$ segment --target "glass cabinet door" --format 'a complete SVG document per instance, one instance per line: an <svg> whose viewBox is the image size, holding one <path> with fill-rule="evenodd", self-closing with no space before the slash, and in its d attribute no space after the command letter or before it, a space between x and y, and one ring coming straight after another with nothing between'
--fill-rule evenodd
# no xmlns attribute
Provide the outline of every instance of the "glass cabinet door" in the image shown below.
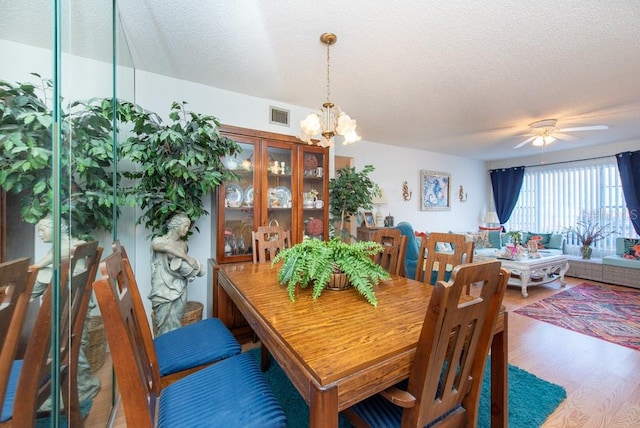
<svg viewBox="0 0 640 428"><path fill-rule="evenodd" d="M256 187L255 173L256 169L256 149L259 143L248 140L246 142L238 141L243 151L235 157L228 157L224 159L225 165L237 175L238 180L228 181L223 184L219 196L220 212L222 228L218 235L218 257L222 262L250 260L252 253L251 232L254 228L256 207L259 203L258 199L259 191Z"/></svg>
<svg viewBox="0 0 640 428"><path fill-rule="evenodd" d="M328 164L327 150L318 147L308 146L301 146L301 157L300 161L302 173L301 176L302 183L301 208L301 218L302 228L300 237L297 241L306 238L328 239L328 230L326 230L328 215L328 181L326 177Z"/></svg>
<svg viewBox="0 0 640 428"><path fill-rule="evenodd" d="M265 190L262 202L263 206L261 224L269 226L279 226L289 230L294 234L295 224L293 213L294 201L293 196L297 190L295 181L291 177L295 167L292 147L291 144L283 144L278 142L266 141L263 148L263 186Z"/></svg>

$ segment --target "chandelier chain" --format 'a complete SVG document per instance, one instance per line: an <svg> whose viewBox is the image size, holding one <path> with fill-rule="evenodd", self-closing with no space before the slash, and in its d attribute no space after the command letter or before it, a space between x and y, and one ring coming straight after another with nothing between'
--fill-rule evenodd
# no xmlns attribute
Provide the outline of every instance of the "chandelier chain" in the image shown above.
<svg viewBox="0 0 640 428"><path fill-rule="evenodd" d="M330 43L326 43L327 49L327 102L330 102Z"/></svg>

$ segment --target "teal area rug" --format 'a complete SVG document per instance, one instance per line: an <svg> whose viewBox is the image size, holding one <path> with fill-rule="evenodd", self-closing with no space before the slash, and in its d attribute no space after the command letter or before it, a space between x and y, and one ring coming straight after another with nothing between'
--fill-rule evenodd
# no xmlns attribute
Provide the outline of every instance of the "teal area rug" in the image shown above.
<svg viewBox="0 0 640 428"><path fill-rule="evenodd" d="M53 425L51 425L52 420L48 417L42 417L36 419L35 428L48 428ZM91 409L93 402L92 400L87 400L80 403L80 409L84 419L88 414ZM67 428L68 425L66 416L61 416L59 422L59 428Z"/></svg>
<svg viewBox="0 0 640 428"><path fill-rule="evenodd" d="M566 397L566 391L562 387L539 378L534 375L515 366L509 365L509 428L527 428L540 427L546 419ZM284 409L288 422L288 428L308 428L309 410L307 405L277 363L271 358L271 365L265 376L276 397ZM490 428L490 370L488 361L485 373L481 395L478 428ZM353 427L344 416L340 415L339 423L340 428L348 428ZM255 358L258 363L260 362L260 348L249 351Z"/></svg>

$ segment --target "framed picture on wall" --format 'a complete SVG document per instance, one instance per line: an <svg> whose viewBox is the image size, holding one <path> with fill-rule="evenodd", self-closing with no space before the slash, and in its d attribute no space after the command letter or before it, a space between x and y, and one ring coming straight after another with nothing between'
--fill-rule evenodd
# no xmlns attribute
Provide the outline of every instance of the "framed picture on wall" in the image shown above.
<svg viewBox="0 0 640 428"><path fill-rule="evenodd" d="M443 211L450 210L451 206L450 199L450 182L451 174L444 172L439 172L422 170L420 176L420 186L421 192L420 207L422 211Z"/></svg>
<svg viewBox="0 0 640 428"><path fill-rule="evenodd" d="M364 211L364 226L367 227L371 228L376 226L375 219L375 217L372 211Z"/></svg>

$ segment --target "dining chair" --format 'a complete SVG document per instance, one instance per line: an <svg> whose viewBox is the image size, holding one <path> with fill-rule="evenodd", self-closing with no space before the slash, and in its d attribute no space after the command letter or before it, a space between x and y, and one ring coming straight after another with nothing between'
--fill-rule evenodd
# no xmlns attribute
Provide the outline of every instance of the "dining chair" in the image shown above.
<svg viewBox="0 0 640 428"><path fill-rule="evenodd" d="M268 261L272 259L282 249L290 247L291 245L290 231L278 226L259 226L256 231L252 231L252 245L253 263Z"/></svg>
<svg viewBox="0 0 640 428"><path fill-rule="evenodd" d="M429 234L427 238L422 240L418 255L418 259L415 279L432 285L441 280L448 281L455 266L464 263L471 263L473 260L473 250L474 246L473 242L468 242L463 234L441 233L434 232Z"/></svg>
<svg viewBox="0 0 640 428"><path fill-rule="evenodd" d="M130 269L126 268L122 258L119 253L113 253L101 263L102 277L94 283L94 291L105 322L105 331L109 345L127 425L135 428L188 426L209 427L254 427L286 427L286 417L252 356L245 353L225 359L182 378L163 388L159 377L157 355L154 349L147 346L144 339L149 329L147 319L139 317L135 302L136 290L130 288L135 280Z"/></svg>
<svg viewBox="0 0 640 428"><path fill-rule="evenodd" d="M460 265L453 269L452 281L438 281L435 285L424 320L409 378L347 409L344 413L356 427L370 426L375 427L477 427L478 407L484 369L509 275L497 260ZM481 294L475 298L461 298L465 285L482 281Z"/></svg>
<svg viewBox="0 0 640 428"><path fill-rule="evenodd" d="M382 267L391 274L404 276L404 264L407 241L407 237L401 233L400 229L392 228L384 228L376 231L372 237L372 241L379 243L383 246L383 250L374 256L374 262Z"/></svg>
<svg viewBox="0 0 640 428"><path fill-rule="evenodd" d="M252 245L253 263L266 262L270 260L281 250L291 246L290 231L278 226L259 226L256 231L252 231ZM267 348L262 343L261 348L261 368L265 373L270 365L269 353Z"/></svg>
<svg viewBox="0 0 640 428"><path fill-rule="evenodd" d="M96 240L76 245L72 250L70 256L61 260L59 276L59 294L58 323L59 338L56 350L60 367L56 378L60 386L62 414L66 416L70 426L83 427L83 421L78 394L77 369L83 329L90 297L92 283L95 278L102 249ZM52 379L53 361L51 357L52 341L51 333L52 325L52 310L54 291L50 281L43 297L26 349L23 360L15 363L20 367L15 393L19 399L14 402L13 412L10 423L13 427L34 426L36 418L40 416L50 416L52 412L40 412L41 405L50 398L53 390Z"/></svg>
<svg viewBox="0 0 640 428"><path fill-rule="evenodd" d="M205 367L229 357L240 354L241 346L226 326L217 318L207 318L153 338L150 327L146 324L141 325L142 340L147 349L147 353L155 352L157 356L157 367L163 388L176 380ZM131 264L125 248L117 239L112 245L113 252L118 254L122 260L124 268L128 273L128 289L131 293L132 303L137 315L140 320L146 320L147 316Z"/></svg>
<svg viewBox="0 0 640 428"><path fill-rule="evenodd" d="M32 290L37 273L37 268L29 269L30 259L25 257L17 259L0 264L0 423L10 420L15 397L15 390L19 371L19 367L13 368L14 360L18 346L21 332L23 327Z"/></svg>

